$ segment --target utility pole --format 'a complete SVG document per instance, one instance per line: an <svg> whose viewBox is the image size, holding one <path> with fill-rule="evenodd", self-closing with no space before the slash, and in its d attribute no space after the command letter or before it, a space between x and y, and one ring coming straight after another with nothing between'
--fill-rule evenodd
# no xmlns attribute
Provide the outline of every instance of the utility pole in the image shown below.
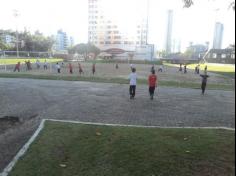
<svg viewBox="0 0 236 176"><path fill-rule="evenodd" d="M145 41L147 46L148 42L149 32L149 16L150 4L150 0L147 0L147 10L146 23L146 31L147 29L146 34L146 41Z"/></svg>
<svg viewBox="0 0 236 176"><path fill-rule="evenodd" d="M13 10L13 16L15 17L16 21L16 46L17 58L19 58L19 52L18 39L18 31L17 27L18 29L17 22L17 18L19 17L19 13L18 10L14 9L16 10Z"/></svg>

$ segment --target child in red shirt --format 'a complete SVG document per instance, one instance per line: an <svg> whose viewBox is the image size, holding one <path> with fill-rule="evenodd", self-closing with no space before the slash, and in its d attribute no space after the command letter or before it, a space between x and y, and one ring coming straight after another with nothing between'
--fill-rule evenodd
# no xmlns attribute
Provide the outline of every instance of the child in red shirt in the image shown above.
<svg viewBox="0 0 236 176"><path fill-rule="evenodd" d="M149 76L148 83L149 81L149 87L150 99L153 100L155 88L157 87L157 75L155 74L155 70L152 70L150 75Z"/></svg>
<svg viewBox="0 0 236 176"><path fill-rule="evenodd" d="M70 74L73 74L73 68L71 63L69 63L69 70Z"/></svg>
<svg viewBox="0 0 236 176"><path fill-rule="evenodd" d="M14 72L17 70L19 73L20 71L20 62L19 62L15 65Z"/></svg>

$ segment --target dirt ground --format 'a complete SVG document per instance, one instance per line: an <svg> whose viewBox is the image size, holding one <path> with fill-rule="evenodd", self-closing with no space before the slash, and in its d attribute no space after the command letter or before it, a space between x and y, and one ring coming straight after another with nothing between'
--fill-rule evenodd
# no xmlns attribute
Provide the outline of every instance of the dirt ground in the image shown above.
<svg viewBox="0 0 236 176"><path fill-rule="evenodd" d="M166 127L226 127L235 128L235 91L208 90L203 97L199 89L192 89L160 87L153 102L149 99L147 86L138 84L137 93L135 100L130 100L128 93L128 85L92 83L84 82L62 81L35 80L25 79L12 79L0 78L0 118L7 117L16 117L20 119L13 122L8 120L0 120L0 171L7 165L24 143L28 140L43 118L74 120L89 122L93 122L117 124L147 125L152 125Z"/></svg>
<svg viewBox="0 0 236 176"><path fill-rule="evenodd" d="M184 74L178 71L178 68L171 67L167 66L164 66L164 72L157 73L160 81L168 81L183 82L200 83L202 78L198 75L194 74L194 70L188 69L188 73ZM116 78L128 78L130 71L130 65L122 63L118 64L119 68L117 70L114 63L96 63L96 70L95 77ZM210 73L209 71L210 79L208 79L208 84L220 84L235 85L235 80L218 74ZM138 76L140 78L147 79L148 75L150 74L150 70L152 65L144 64L132 64L136 67ZM55 64L50 65L48 70L43 70L43 66L38 70L34 64L33 66L33 70L29 72L33 74L48 75L57 75L57 72L55 68ZM84 72L83 76L92 76L92 63L81 62L82 67ZM62 67L61 71L61 75L69 75L68 63L59 63ZM73 75L79 75L78 62L73 62ZM21 72L26 73L26 68L24 63L21 67ZM7 66L7 72L13 72L13 66ZM0 72L6 72L4 66L0 66ZM155 65L156 70L161 66Z"/></svg>

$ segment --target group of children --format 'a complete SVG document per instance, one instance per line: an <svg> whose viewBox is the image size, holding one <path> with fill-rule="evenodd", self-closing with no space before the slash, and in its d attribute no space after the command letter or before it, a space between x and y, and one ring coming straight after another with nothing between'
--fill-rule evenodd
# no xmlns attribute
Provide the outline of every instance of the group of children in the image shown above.
<svg viewBox="0 0 236 176"><path fill-rule="evenodd" d="M70 75L71 74L73 74L73 66L70 62L68 65ZM78 63L79 72L80 76L82 74L84 74L84 72L80 63ZM94 75L96 71L96 67L94 63L92 66L92 74ZM61 68L58 62L56 65L57 72L60 73Z"/></svg>
<svg viewBox="0 0 236 176"><path fill-rule="evenodd" d="M179 71L180 72L184 71L184 74L187 74L187 65L184 65L184 69L183 66L182 68L183 64L180 64Z"/></svg>
<svg viewBox="0 0 236 176"><path fill-rule="evenodd" d="M153 100L154 98L154 94L155 90L157 87L158 83L158 79L156 73L155 75L155 70L153 66L151 69L151 73L148 78L149 89L150 99ZM136 90L137 83L137 79L136 68L132 67L131 66L131 71L132 71L130 75L129 74L130 86L129 90L130 94L130 99L134 99Z"/></svg>
<svg viewBox="0 0 236 176"><path fill-rule="evenodd" d="M153 100L154 98L154 94L156 87L157 89L158 83L158 78L156 74L155 75L155 71L154 64L151 68L151 73L148 78L149 91L150 99ZM130 86L129 90L130 94L130 99L134 99L135 95L136 88L137 84L137 78L136 69L131 64L131 71L132 71L130 75L129 74ZM202 95L206 94L205 93L206 88L207 84L207 80L209 76L208 74L207 76L207 65L204 70L204 74L199 75L202 77L202 82L201 87L202 91ZM194 70L199 74L200 72L200 67L198 64L198 70ZM187 67L185 64L184 69L184 73L187 73ZM182 64L179 71L182 71Z"/></svg>

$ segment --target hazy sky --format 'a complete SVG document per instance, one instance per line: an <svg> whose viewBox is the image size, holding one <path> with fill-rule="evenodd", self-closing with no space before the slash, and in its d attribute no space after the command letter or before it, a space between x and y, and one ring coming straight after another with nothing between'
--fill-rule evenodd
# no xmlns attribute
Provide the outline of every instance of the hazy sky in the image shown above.
<svg viewBox="0 0 236 176"><path fill-rule="evenodd" d="M154 43L160 50L164 45L167 16L166 16L168 9L174 9L173 39L180 40L184 49L190 41L197 43L203 43L206 41L213 42L214 26L215 22L218 21L223 23L225 28L224 33L223 48L235 42L235 12L232 10L228 10L228 0L195 0L195 5L189 9L183 9L183 5L182 0L150 0L149 23L149 43ZM83 42L87 42L88 20L88 0L62 0L58 1L50 0L0 0L1 7L0 10L0 29L10 29L15 30L17 25L19 30L23 30L25 26L30 31L38 30L47 35L57 34L56 33L58 29L62 29L70 35L74 37L76 43ZM114 9L118 9L121 8L120 14L120 18L127 19L142 13L139 9L138 0L110 0L106 8L109 9L111 15L114 15ZM13 16L13 11L15 8L19 11L20 15L17 21ZM133 13L132 14L123 9L131 9ZM113 2L119 2L120 5L116 3L116 6Z"/></svg>

